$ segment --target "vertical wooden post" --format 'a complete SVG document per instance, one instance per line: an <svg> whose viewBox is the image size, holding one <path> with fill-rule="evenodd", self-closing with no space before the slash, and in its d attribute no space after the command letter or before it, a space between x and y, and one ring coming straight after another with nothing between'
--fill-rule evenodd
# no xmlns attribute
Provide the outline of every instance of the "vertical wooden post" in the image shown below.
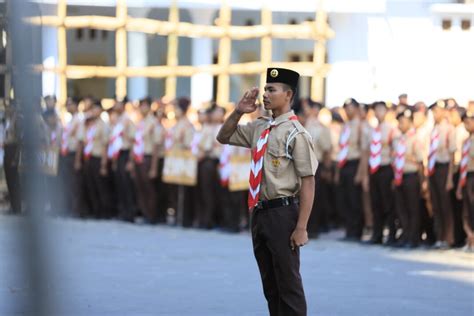
<svg viewBox="0 0 474 316"><path fill-rule="evenodd" d="M220 12L218 21L219 25L225 29L225 35L220 39L218 57L218 61L219 67L221 71L218 76L217 97L217 103L224 106L229 103L230 93L230 78L228 70L230 64L231 54L231 38L229 37L228 30L231 23L231 9L225 0L220 9Z"/></svg>
<svg viewBox="0 0 474 316"><path fill-rule="evenodd" d="M315 101L320 102L324 102L324 79L325 75L322 71L326 61L326 35L317 37L314 46L313 57L313 61L315 68L314 74L312 78L311 87L311 98ZM324 8L324 0L319 0L319 7L316 13L315 31L320 34L326 34L328 29L327 18L327 14Z"/></svg>
<svg viewBox="0 0 474 316"><path fill-rule="evenodd" d="M175 33L168 35L167 67L174 68L178 65L178 37ZM166 78L165 89L165 94L168 99L172 99L176 98L177 84L177 77L173 75ZM170 8L169 17L169 22L174 23L175 27L178 28L179 18L179 8L176 0L173 0L172 4Z"/></svg>
<svg viewBox="0 0 474 316"><path fill-rule="evenodd" d="M272 11L266 7L264 7L261 12L261 24L266 27L267 27L269 31L266 35L261 38L261 62L263 69L261 73L260 80L260 91L262 94L266 83L266 70L270 65L272 61L272 40L271 36L270 31L272 24Z"/></svg>
<svg viewBox="0 0 474 316"><path fill-rule="evenodd" d="M58 61L59 75L58 73L59 81L59 93L58 100L61 107L65 104L67 97L67 77L66 73L67 61L67 36L65 24L65 20L67 13L67 4L66 0L59 0L57 6L57 12L60 24L57 30L58 46Z"/></svg>
<svg viewBox="0 0 474 316"><path fill-rule="evenodd" d="M127 14L127 9L126 0L117 0L116 7L116 17L120 22L121 26L116 30L116 66L119 71L119 75L116 80L116 84L115 93L117 98L124 98L127 94L127 78L125 73L127 66L127 32L125 27L128 13Z"/></svg>

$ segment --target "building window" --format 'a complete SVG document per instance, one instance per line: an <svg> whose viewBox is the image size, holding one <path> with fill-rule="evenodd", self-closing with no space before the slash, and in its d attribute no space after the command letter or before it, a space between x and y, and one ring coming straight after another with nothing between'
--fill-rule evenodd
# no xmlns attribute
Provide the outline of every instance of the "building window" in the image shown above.
<svg viewBox="0 0 474 316"><path fill-rule="evenodd" d="M445 30L450 30L452 26L452 21L449 19L443 19L442 22L442 29Z"/></svg>
<svg viewBox="0 0 474 316"><path fill-rule="evenodd" d="M289 24L291 25L295 25L299 23L298 22L295 18L293 18L289 20Z"/></svg>
<svg viewBox="0 0 474 316"><path fill-rule="evenodd" d="M96 30L94 29L90 29L89 32L89 38L92 40L94 40L96 36Z"/></svg>
<svg viewBox="0 0 474 316"><path fill-rule="evenodd" d="M102 30L101 33L102 40L107 40L108 36L108 32L106 30Z"/></svg>
<svg viewBox="0 0 474 316"><path fill-rule="evenodd" d="M305 20L308 22L314 22L314 18L310 17L309 17Z"/></svg>
<svg viewBox="0 0 474 316"><path fill-rule="evenodd" d="M78 40L82 40L83 36L83 29L79 28L76 31L76 39Z"/></svg>
<svg viewBox="0 0 474 316"><path fill-rule="evenodd" d="M463 31L467 31L470 30L471 26L471 20L463 19L461 22L461 28Z"/></svg>
<svg viewBox="0 0 474 316"><path fill-rule="evenodd" d="M253 26L254 25L254 21L252 19L248 19L245 21L245 25L248 26Z"/></svg>

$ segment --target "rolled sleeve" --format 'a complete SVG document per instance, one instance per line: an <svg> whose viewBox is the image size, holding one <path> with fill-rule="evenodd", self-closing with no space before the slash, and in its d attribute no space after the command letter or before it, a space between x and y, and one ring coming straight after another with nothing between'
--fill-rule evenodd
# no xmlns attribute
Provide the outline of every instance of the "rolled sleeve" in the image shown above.
<svg viewBox="0 0 474 316"><path fill-rule="evenodd" d="M238 125L236 129L232 135L229 140L229 144L232 145L241 147L250 148L252 147L252 142L253 134L255 127L254 121L250 123L241 125Z"/></svg>
<svg viewBox="0 0 474 316"><path fill-rule="evenodd" d="M315 175L318 167L318 162L314 151L314 147L311 138L305 133L297 135L294 142L292 155L294 164L295 171L297 176L302 178L303 177L311 176Z"/></svg>

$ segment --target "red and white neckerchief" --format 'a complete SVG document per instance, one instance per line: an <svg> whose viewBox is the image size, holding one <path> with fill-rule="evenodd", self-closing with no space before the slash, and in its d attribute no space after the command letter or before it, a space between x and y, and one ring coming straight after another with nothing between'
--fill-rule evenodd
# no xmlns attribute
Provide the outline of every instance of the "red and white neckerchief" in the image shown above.
<svg viewBox="0 0 474 316"><path fill-rule="evenodd" d="M408 138L412 137L415 133L414 128L405 134L401 135L398 143L395 150L394 171L394 182L396 186L402 185L405 162L405 156L407 148L406 143Z"/></svg>
<svg viewBox="0 0 474 316"><path fill-rule="evenodd" d="M57 142L57 131L55 130L53 131L51 131L50 138L50 143L51 145L55 145Z"/></svg>
<svg viewBox="0 0 474 316"><path fill-rule="evenodd" d="M271 121L268 126L268 127L263 130L257 142L256 147L252 151L252 158L251 163L250 170L249 185L250 183L248 198L248 205L250 212L256 206L259 200L260 195L261 183L263 172L263 163L265 151L266 151L269 134L272 128L273 128L287 121L287 120L278 123L278 125L275 121ZM290 117L287 119L289 120L297 120L297 116L294 115Z"/></svg>
<svg viewBox="0 0 474 316"><path fill-rule="evenodd" d="M437 127L435 127L432 132L430 138L430 143L428 161L428 173L430 177L434 174L436 161L436 155L440 142L440 135L439 131Z"/></svg>
<svg viewBox="0 0 474 316"><path fill-rule="evenodd" d="M191 151L194 156L198 156L199 152L199 144L202 138L202 131L198 132L195 132L192 140L190 146Z"/></svg>
<svg viewBox="0 0 474 316"><path fill-rule="evenodd" d="M351 133L351 129L348 123L346 123L340 136L339 143L340 150L338 154L337 161L338 159L338 167L341 168L346 164L348 156L349 148L349 140Z"/></svg>
<svg viewBox="0 0 474 316"><path fill-rule="evenodd" d="M370 169L370 173L373 174L379 169L381 164L382 140L382 134L381 130L380 125L373 129L371 137L370 152L369 165Z"/></svg>
<svg viewBox="0 0 474 316"><path fill-rule="evenodd" d="M68 153L68 142L70 135L71 137L72 125L72 120L64 127L63 131L61 143L61 154L62 156L66 156Z"/></svg>
<svg viewBox="0 0 474 316"><path fill-rule="evenodd" d="M139 164L143 163L144 155L144 136L145 122L143 119L138 125L136 130L135 135L133 150L133 157L135 162Z"/></svg>
<svg viewBox="0 0 474 316"><path fill-rule="evenodd" d="M84 157L86 160L90 159L92 152L93 148L93 144L97 129L97 127L96 123L95 123L88 127L86 134L86 137L85 144L83 152L84 153Z"/></svg>
<svg viewBox="0 0 474 316"><path fill-rule="evenodd" d="M230 177L231 170L230 159L232 151L232 149L230 145L224 145L219 159L219 163L218 170L219 170L220 182L221 186L226 187L228 186Z"/></svg>
<svg viewBox="0 0 474 316"><path fill-rule="evenodd" d="M123 143L124 126L125 125L120 122L118 122L114 127L112 131L111 137L109 142L108 151L108 158L114 160L118 159L120 151L122 147Z"/></svg>
<svg viewBox="0 0 474 316"><path fill-rule="evenodd" d="M469 154L471 145L471 139L470 137L465 140L465 141L463 145L462 152L462 157L460 163L460 170L459 185L460 187L464 187L466 183L469 158Z"/></svg>

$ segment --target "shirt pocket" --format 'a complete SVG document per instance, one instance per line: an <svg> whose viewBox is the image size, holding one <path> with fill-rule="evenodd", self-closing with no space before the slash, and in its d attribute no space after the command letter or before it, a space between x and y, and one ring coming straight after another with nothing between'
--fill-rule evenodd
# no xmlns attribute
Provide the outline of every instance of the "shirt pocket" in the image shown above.
<svg viewBox="0 0 474 316"><path fill-rule="evenodd" d="M288 169L290 161L287 157L285 152L285 148L282 146L271 145L273 146L268 146L267 151L268 154L265 168L271 172L271 173L277 177L284 175Z"/></svg>

